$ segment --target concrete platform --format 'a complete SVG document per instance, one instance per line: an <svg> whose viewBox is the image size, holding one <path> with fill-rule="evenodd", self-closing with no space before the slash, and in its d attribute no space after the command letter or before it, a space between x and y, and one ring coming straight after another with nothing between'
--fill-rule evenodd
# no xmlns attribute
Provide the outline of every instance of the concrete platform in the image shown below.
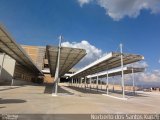
<svg viewBox="0 0 160 120"><path fill-rule="evenodd" d="M0 114L7 114L5 113L12 114L82 114L105 113L103 114L112 113L117 114L117 113L121 114L122 113L133 113L131 114L138 113L160 113L160 95L158 94L146 94L142 92L137 94L137 96L130 96L128 100L122 100L102 95L106 92L105 91L99 92L92 90L82 88L72 87L74 86L71 87L64 85L59 86L59 93L57 97L55 97L51 96L52 86L51 86L23 85L25 86L16 86L12 87L8 86L0 86ZM116 93L111 93L110 95L114 94L120 96L120 94Z"/></svg>

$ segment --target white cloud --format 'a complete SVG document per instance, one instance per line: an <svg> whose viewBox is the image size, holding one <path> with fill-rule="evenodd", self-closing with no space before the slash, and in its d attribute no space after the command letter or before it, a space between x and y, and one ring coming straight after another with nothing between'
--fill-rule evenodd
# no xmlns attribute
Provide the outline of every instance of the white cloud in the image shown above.
<svg viewBox="0 0 160 120"><path fill-rule="evenodd" d="M82 41L78 43L76 42L71 42L73 43L68 42L64 42L63 41L62 46L66 47L81 48L86 50L87 54L82 60L76 67L79 68L83 67L89 64L102 56L103 56L102 50L97 48L89 43L88 41L84 40L82 40Z"/></svg>
<svg viewBox="0 0 160 120"><path fill-rule="evenodd" d="M152 71L145 70L145 71L140 73L136 73L134 74L135 78L135 82L136 86L141 86L141 85L145 86L149 87L148 86L152 87L150 86L156 86L160 85L160 70L150 70ZM148 66L147 62L143 61L142 62L138 62L133 64L133 67L142 67L147 68ZM128 74L124 76L125 80L125 84L129 84L132 85L132 74ZM119 76L115 77L114 77L111 83L114 81L115 83L120 84L121 84L121 77ZM132 66L132 64L131 64L127 66Z"/></svg>
<svg viewBox="0 0 160 120"><path fill-rule="evenodd" d="M138 81L147 82L151 82L151 83L155 82L159 82L160 84L160 70L154 70L150 72L141 73L141 74L137 76Z"/></svg>
<svg viewBox="0 0 160 120"><path fill-rule="evenodd" d="M160 0L94 0L95 1L96 1L99 6L104 8L106 12L106 15L110 16L112 18L116 21L117 21L125 17L126 16L133 18L135 18L140 14L141 10L150 10L151 12L151 14L159 13L160 11ZM85 3L91 3L93 0L92 1L90 0L86 0L87 2ZM81 6L86 2L83 3L83 4L79 2ZM80 0L78 1L82 1L84 0Z"/></svg>
<svg viewBox="0 0 160 120"><path fill-rule="evenodd" d="M81 7L85 4L87 4L91 2L93 0L78 0L79 3Z"/></svg>
<svg viewBox="0 0 160 120"><path fill-rule="evenodd" d="M134 63L127 65L128 66L133 67L146 68L149 66L146 61L142 61Z"/></svg>
<svg viewBox="0 0 160 120"><path fill-rule="evenodd" d="M150 71L146 71L141 73L136 73L135 76L135 83L136 85L140 85L155 86L159 86L160 84L160 70L154 70ZM132 84L132 74L128 74L130 75L125 75L125 83Z"/></svg>
<svg viewBox="0 0 160 120"><path fill-rule="evenodd" d="M151 83L152 84L156 83L160 84L160 70L153 70L149 71L145 70L144 72L140 73L136 73L135 77L136 75L136 81L137 83L146 84ZM133 65L133 67L142 67L148 69L146 68L150 66L146 63L148 62L143 61L141 62L139 62L128 65L131 66ZM132 76L130 75L126 75L125 80L126 78L126 80L131 82L132 80Z"/></svg>

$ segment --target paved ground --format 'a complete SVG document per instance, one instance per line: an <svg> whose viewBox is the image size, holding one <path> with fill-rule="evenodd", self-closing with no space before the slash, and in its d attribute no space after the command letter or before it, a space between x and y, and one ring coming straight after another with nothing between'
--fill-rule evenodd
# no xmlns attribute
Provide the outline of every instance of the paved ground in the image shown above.
<svg viewBox="0 0 160 120"><path fill-rule="evenodd" d="M128 95L128 100L122 100L102 95L102 94L106 92L98 92L97 94L96 90L92 90L90 91L89 89L85 90L82 88L63 86L61 85L59 88L59 92L60 92L57 97L54 97L50 95L52 86L36 86L27 85L23 86L15 86L11 88L12 87L4 86L0 86L0 113L32 114L55 114L72 113L76 114L76 113L80 114L87 113L160 113L160 95L158 94L153 94L149 93L147 94L143 93L139 93L136 97ZM122 96L118 92L113 94L110 93L110 95L118 96Z"/></svg>

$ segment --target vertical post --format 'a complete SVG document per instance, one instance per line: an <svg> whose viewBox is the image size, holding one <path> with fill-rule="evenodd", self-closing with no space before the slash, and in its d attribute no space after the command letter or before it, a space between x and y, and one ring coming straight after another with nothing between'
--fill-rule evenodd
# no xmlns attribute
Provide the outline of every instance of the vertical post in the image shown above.
<svg viewBox="0 0 160 120"><path fill-rule="evenodd" d="M0 69L0 78L1 80L1 75L2 73L4 61L5 57L5 53L3 53L2 56L2 61Z"/></svg>
<svg viewBox="0 0 160 120"><path fill-rule="evenodd" d="M107 82L106 82L107 94L108 95L109 88L108 83L108 69L107 71Z"/></svg>
<svg viewBox="0 0 160 120"><path fill-rule="evenodd" d="M79 78L77 78L78 82L78 86L76 87L79 87Z"/></svg>
<svg viewBox="0 0 160 120"><path fill-rule="evenodd" d="M73 87L74 85L74 78L73 80Z"/></svg>
<svg viewBox="0 0 160 120"><path fill-rule="evenodd" d="M132 74L133 86L133 93L135 96L135 80L133 66L132 69Z"/></svg>
<svg viewBox="0 0 160 120"><path fill-rule="evenodd" d="M90 91L91 89L91 76L90 78Z"/></svg>
<svg viewBox="0 0 160 120"><path fill-rule="evenodd" d="M97 91L98 93L98 76L97 74L96 85Z"/></svg>
<svg viewBox="0 0 160 120"><path fill-rule="evenodd" d="M13 86L14 80L12 77L11 86Z"/></svg>
<svg viewBox="0 0 160 120"><path fill-rule="evenodd" d="M114 93L114 89L115 81L114 82L115 78L114 80L115 77L113 75L113 80L114 78L113 83L113 91Z"/></svg>
<svg viewBox="0 0 160 120"><path fill-rule="evenodd" d="M77 87L79 87L79 78L77 78Z"/></svg>
<svg viewBox="0 0 160 120"><path fill-rule="evenodd" d="M123 64L123 50L122 49L123 45L121 44L120 45L121 58L121 69L122 73L121 71L121 76L122 90L123 98L125 98L124 84L124 77Z"/></svg>
<svg viewBox="0 0 160 120"><path fill-rule="evenodd" d="M102 77L101 80L101 91L102 89L102 85L103 81L102 83Z"/></svg>
<svg viewBox="0 0 160 120"><path fill-rule="evenodd" d="M80 78L80 79L81 89L82 87L82 78Z"/></svg>
<svg viewBox="0 0 160 120"><path fill-rule="evenodd" d="M59 76L59 72L60 58L61 46L62 36L59 37L59 41L58 54L57 63L56 67L55 78L55 92L52 92L52 96L57 96L58 86L58 82L60 81Z"/></svg>
<svg viewBox="0 0 160 120"><path fill-rule="evenodd" d="M73 87L73 77L72 80L72 84L71 84Z"/></svg>
<svg viewBox="0 0 160 120"><path fill-rule="evenodd" d="M86 89L86 77L84 77L85 81L85 91Z"/></svg>
<svg viewBox="0 0 160 120"><path fill-rule="evenodd" d="M78 88L79 86L80 83L79 82L79 77L78 80Z"/></svg>
<svg viewBox="0 0 160 120"><path fill-rule="evenodd" d="M75 84L77 88L77 86L78 82L77 84L77 77L76 79L76 84Z"/></svg>
<svg viewBox="0 0 160 120"><path fill-rule="evenodd" d="M76 84L76 77L74 80L74 88Z"/></svg>
<svg viewBox="0 0 160 120"><path fill-rule="evenodd" d="M94 78L93 80L93 88L97 89L96 88L96 82Z"/></svg>
<svg viewBox="0 0 160 120"><path fill-rule="evenodd" d="M79 89L81 85L80 83L82 81L80 79L82 78L79 78Z"/></svg>

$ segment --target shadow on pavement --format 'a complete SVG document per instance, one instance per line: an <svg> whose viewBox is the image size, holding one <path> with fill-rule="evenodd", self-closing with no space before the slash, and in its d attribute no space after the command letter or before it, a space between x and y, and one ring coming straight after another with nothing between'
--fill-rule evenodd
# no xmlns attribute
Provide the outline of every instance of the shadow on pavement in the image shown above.
<svg viewBox="0 0 160 120"><path fill-rule="evenodd" d="M135 93L132 91L125 91L125 95L131 97L149 97L145 95L143 93L139 93L135 92ZM109 90L109 92L115 94L113 93L118 94L120 94L118 95L122 94L122 91L118 90L114 90L113 92L113 90Z"/></svg>
<svg viewBox="0 0 160 120"><path fill-rule="evenodd" d="M92 88L91 91L89 87L85 89L85 88L78 87L72 86L66 86L69 88L75 90L79 92L93 94L106 94L106 90L104 89L98 89L98 92L96 88ZM149 97L147 96L142 93L135 93L135 94L131 91L125 91L125 95L131 97ZM113 90L109 90L109 94L115 94L122 95L122 91L118 90L114 90L113 92Z"/></svg>
<svg viewBox="0 0 160 120"><path fill-rule="evenodd" d="M2 108L7 108L3 106L1 108L0 106L0 110Z"/></svg>
<svg viewBox="0 0 160 120"><path fill-rule="evenodd" d="M45 85L45 88L44 93L47 94L52 94L52 91L54 94L55 90L54 85ZM62 93L72 95L74 94L64 89L60 86L58 86L58 93Z"/></svg>
<svg viewBox="0 0 160 120"><path fill-rule="evenodd" d="M26 86L18 86L14 87L16 86L11 87L13 86L8 86L8 87L1 89L0 90L1 91L9 90L19 88L24 87Z"/></svg>
<svg viewBox="0 0 160 120"><path fill-rule="evenodd" d="M65 86L67 87L74 90L82 93L95 94L102 94L102 92L101 92L97 91L99 92L92 90L79 87L71 86Z"/></svg>
<svg viewBox="0 0 160 120"><path fill-rule="evenodd" d="M4 99L0 98L0 104L11 104L18 103L22 103L26 102L26 100L16 99Z"/></svg>

